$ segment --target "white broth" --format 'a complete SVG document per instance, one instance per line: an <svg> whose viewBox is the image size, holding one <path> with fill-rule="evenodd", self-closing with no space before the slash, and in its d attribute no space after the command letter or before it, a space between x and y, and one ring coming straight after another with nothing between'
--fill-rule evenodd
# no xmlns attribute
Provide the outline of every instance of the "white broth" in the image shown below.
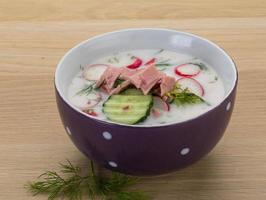
<svg viewBox="0 0 266 200"><path fill-rule="evenodd" d="M174 103L166 103L170 110L159 109L159 116L154 114L152 108L150 113L144 121L137 123L137 125L153 125L175 123L184 121L195 117L209 110L214 106L218 104L223 100L225 93L223 82L218 74L214 70L213 68L203 61L192 56L161 49L142 49L136 50L115 53L101 58L88 63L90 66L102 64L119 68L128 66L136 61L138 57L142 62L140 69L146 67L146 63L154 59L156 68L167 75L175 78L183 89L187 88L192 92L197 95L205 101L205 103L186 104L178 106ZM94 88L95 84L95 80L86 80L84 77L84 66L82 66L79 72L73 78L68 88L68 99L72 105L82 110L89 110L88 114L103 120L110 121L102 111L104 102L107 100L110 95L103 90ZM102 68L95 71L96 77L99 78L99 73L104 71ZM86 87L92 85L92 87Z"/></svg>

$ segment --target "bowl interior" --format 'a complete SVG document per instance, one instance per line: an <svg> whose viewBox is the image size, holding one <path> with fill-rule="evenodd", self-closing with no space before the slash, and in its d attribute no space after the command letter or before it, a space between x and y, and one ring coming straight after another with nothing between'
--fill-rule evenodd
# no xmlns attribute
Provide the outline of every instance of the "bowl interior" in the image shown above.
<svg viewBox="0 0 266 200"><path fill-rule="evenodd" d="M81 43L69 50L61 60L57 67L55 77L55 86L62 98L68 103L67 97L67 88L71 81L71 80L79 70L81 65L85 65L98 58L114 52L138 49L161 48L182 53L189 54L195 57L198 57L212 66L223 80L225 88L225 99L230 93L236 84L237 76L236 68L231 58L219 47L213 43L207 40L192 34L166 29L126 29L97 36Z"/></svg>

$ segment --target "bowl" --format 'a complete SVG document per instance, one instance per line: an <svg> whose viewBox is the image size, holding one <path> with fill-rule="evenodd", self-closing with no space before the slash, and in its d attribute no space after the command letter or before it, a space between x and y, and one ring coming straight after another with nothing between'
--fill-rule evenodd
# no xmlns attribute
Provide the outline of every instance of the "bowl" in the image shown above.
<svg viewBox="0 0 266 200"><path fill-rule="evenodd" d="M112 32L97 36L82 42L71 49L66 53L60 61L56 69L55 76L55 84L56 98L59 112L66 131L76 147L88 157L100 165L112 170L131 175L156 175L171 172L193 164L211 151L222 137L229 122L234 105L236 92L237 80L237 70L235 64L225 51L211 41L189 33L166 29L145 28L143 29L128 29ZM146 126L134 125L126 125L103 121L86 115L72 105L71 105L66 96L67 89L68 85L73 77L79 70L79 66L87 64L92 60L113 52L144 48L160 48L192 55L196 57L200 58L210 64L223 79L226 93L222 102L217 105L210 110L196 117L183 122L161 125Z"/></svg>

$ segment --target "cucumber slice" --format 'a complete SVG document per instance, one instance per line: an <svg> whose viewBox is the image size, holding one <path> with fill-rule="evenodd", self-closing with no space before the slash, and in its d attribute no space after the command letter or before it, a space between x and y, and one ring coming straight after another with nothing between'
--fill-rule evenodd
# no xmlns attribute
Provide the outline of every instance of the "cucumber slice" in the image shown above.
<svg viewBox="0 0 266 200"><path fill-rule="evenodd" d="M103 105L103 111L109 120L125 124L135 124L142 121L146 119L150 112L150 108L152 107L153 99L151 95L124 95L120 94L122 95L112 95Z"/></svg>
<svg viewBox="0 0 266 200"><path fill-rule="evenodd" d="M142 91L134 88L131 88L127 89L120 94L127 95L143 95Z"/></svg>

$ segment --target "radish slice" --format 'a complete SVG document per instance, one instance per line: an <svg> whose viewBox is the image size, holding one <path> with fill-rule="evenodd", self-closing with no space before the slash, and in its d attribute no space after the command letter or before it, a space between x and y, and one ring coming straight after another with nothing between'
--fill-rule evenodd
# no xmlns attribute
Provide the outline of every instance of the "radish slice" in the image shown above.
<svg viewBox="0 0 266 200"><path fill-rule="evenodd" d="M152 108L151 111L151 112L153 116L153 117L157 118L161 116L161 112L157 109L156 108Z"/></svg>
<svg viewBox="0 0 266 200"><path fill-rule="evenodd" d="M175 69L175 73L180 76L189 78L192 77L193 77L199 74L201 70L199 66L191 63L185 63L187 64L182 64L176 67Z"/></svg>
<svg viewBox="0 0 266 200"><path fill-rule="evenodd" d="M86 80L95 81L99 80L102 75L107 68L109 66L105 64L93 64L91 65L86 66L84 70L82 76L83 74L83 76Z"/></svg>
<svg viewBox="0 0 266 200"><path fill-rule="evenodd" d="M156 58L152 58L152 59L146 62L145 65L149 65L155 63Z"/></svg>
<svg viewBox="0 0 266 200"><path fill-rule="evenodd" d="M180 78L182 79L178 79L177 81L181 86L182 89L188 88L190 91L199 96L204 96L205 92L203 86L196 80L192 78Z"/></svg>
<svg viewBox="0 0 266 200"><path fill-rule="evenodd" d="M153 98L153 107L157 109L165 111L169 111L170 109L170 107L168 103L164 101L163 100L161 97L155 96Z"/></svg>
<svg viewBox="0 0 266 200"><path fill-rule="evenodd" d="M73 104L74 104L82 110L93 108L95 106L100 102L102 98L100 94L101 93L98 93L94 92L87 95L79 96L77 96L72 98Z"/></svg>
<svg viewBox="0 0 266 200"><path fill-rule="evenodd" d="M142 62L143 61L139 58L135 57L135 61L131 64L127 66L126 67L130 69L136 69L141 66Z"/></svg>

